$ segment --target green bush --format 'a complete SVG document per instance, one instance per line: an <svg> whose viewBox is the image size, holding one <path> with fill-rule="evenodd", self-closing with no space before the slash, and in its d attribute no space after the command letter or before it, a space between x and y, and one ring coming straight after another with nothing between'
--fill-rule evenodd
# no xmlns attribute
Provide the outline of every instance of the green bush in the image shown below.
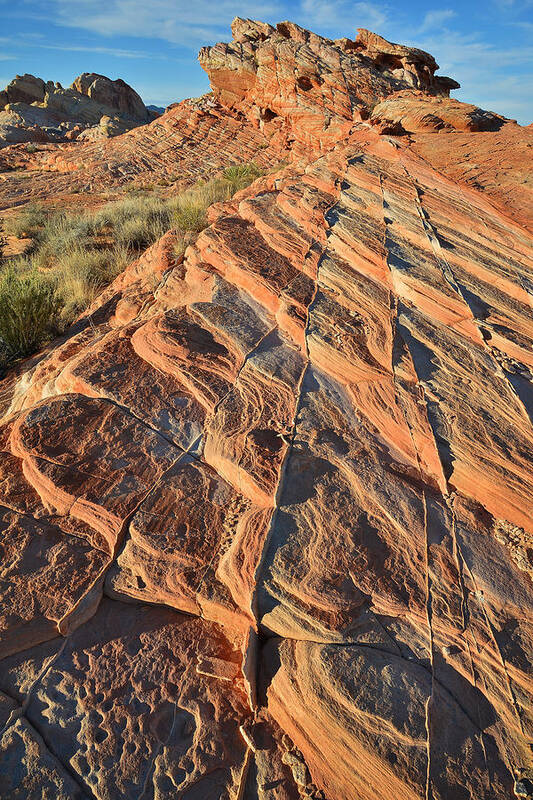
<svg viewBox="0 0 533 800"><path fill-rule="evenodd" d="M31 236L33 243L31 251L8 262L11 266L0 278L0 347L4 361L31 353L54 331L68 326L127 265L141 251L155 242L172 227L177 233L176 254L182 254L194 238L207 224L207 209L213 203L227 200L237 191L247 186L262 173L254 163L229 166L219 177L206 182L201 182L171 198L163 199L151 194L131 194L89 213L71 214L55 211L39 203L30 204L5 221L6 232L18 236Z"/></svg>
<svg viewBox="0 0 533 800"><path fill-rule="evenodd" d="M261 169L253 162L239 165L233 165L229 167L224 171L223 175L229 186L232 194L246 187L256 179L263 174Z"/></svg>
<svg viewBox="0 0 533 800"><path fill-rule="evenodd" d="M20 275L11 268L5 271L0 277L0 359L5 363L17 358L31 354L50 337L53 332L60 304L54 283L35 271Z"/></svg>
<svg viewBox="0 0 533 800"><path fill-rule="evenodd" d="M170 217L171 225L181 234L188 232L198 233L205 228L207 223L206 212L206 208L201 204L191 202L190 204L185 202L178 205L173 209Z"/></svg>
<svg viewBox="0 0 533 800"><path fill-rule="evenodd" d="M166 210L162 210L161 214L140 214L122 219L115 224L113 231L113 237L116 243L126 247L132 251L140 251L149 246L162 236L169 227L170 218Z"/></svg>
<svg viewBox="0 0 533 800"><path fill-rule="evenodd" d="M42 227L36 233L34 239L34 245L32 249L33 265L39 269L51 268L69 252L90 246L94 232L92 219L78 215L69 215L62 213L54 213L49 216Z"/></svg>

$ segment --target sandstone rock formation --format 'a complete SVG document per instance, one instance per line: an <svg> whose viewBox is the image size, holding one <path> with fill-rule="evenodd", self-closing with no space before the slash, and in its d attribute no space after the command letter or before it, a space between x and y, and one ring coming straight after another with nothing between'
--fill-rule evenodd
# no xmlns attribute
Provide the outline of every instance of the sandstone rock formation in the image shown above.
<svg viewBox="0 0 533 800"><path fill-rule="evenodd" d="M10 103L22 103L31 104L34 102L43 102L46 91L46 85L43 80L30 74L26 74L22 76L16 76L0 93L0 105L3 107Z"/></svg>
<svg viewBox="0 0 533 800"><path fill-rule="evenodd" d="M70 88L76 90L81 94L88 96L96 103L118 111L121 116L136 121L145 122L151 118L140 96L126 83L120 79L113 81L104 76L93 73L83 73L74 80Z"/></svg>
<svg viewBox="0 0 533 800"><path fill-rule="evenodd" d="M278 24L277 28L237 18L232 24L233 42L204 48L199 53L200 64L208 73L216 98L225 105L237 107L271 136L285 143L296 142L321 148L332 146L349 131L355 120L365 119L375 104L397 90L410 87L445 96L460 85L450 79L435 77L434 73L438 66L432 56L420 50L393 44L361 28L355 41L344 39L334 43L288 22Z"/></svg>
<svg viewBox="0 0 533 800"><path fill-rule="evenodd" d="M186 179L246 157L285 163L210 212L210 224L178 258L171 230L107 288L65 338L3 380L0 476L2 614L0 620L0 797L169 798L380 800L496 800L533 796L531 664L532 632L533 369L531 188L524 176L531 165L515 156L494 166L498 149L513 140L518 155L532 145L531 130L445 97L452 82L436 78L433 57L366 33L333 43L286 22L276 26L236 19L233 42L200 52L216 95L170 109L152 124L103 144L48 145L37 154L35 192L77 186L76 160L87 159L96 181L110 163L109 184L142 171L166 174L174 158ZM4 205L15 203L17 184L6 175L0 189ZM473 159L484 168L475 183L466 172ZM469 154L453 158L448 149L462 141ZM21 158L19 148L6 148L5 160Z"/></svg>
<svg viewBox="0 0 533 800"><path fill-rule="evenodd" d="M64 89L59 83L47 82L28 74L17 76L0 93L0 148L10 143L33 141L37 142L58 141L75 138L84 129L93 130L93 136L117 135L153 119L155 115L147 109L137 93L121 79L113 81L104 76L91 73L82 73L72 84L70 88ZM100 124L102 119L110 116L115 124L105 126Z"/></svg>
<svg viewBox="0 0 533 800"><path fill-rule="evenodd" d="M374 107L371 116L372 123L381 127L381 131L398 134L431 131L447 132L452 131L498 131L508 120L499 115L447 97L428 97L427 93L409 90L396 92Z"/></svg>

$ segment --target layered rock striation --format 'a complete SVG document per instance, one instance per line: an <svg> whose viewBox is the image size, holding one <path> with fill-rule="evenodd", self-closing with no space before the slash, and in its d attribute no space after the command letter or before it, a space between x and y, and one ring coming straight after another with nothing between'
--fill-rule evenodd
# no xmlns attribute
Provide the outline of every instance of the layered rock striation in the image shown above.
<svg viewBox="0 0 533 800"><path fill-rule="evenodd" d="M115 280L62 341L3 381L0 480L2 538L0 680L3 727L0 796L107 798L233 798L240 800L398 800L490 800L530 796L533 784L531 680L533 429L532 239L525 203L518 221L512 206L530 190L513 164L494 173L484 153L508 135L527 148L532 132L507 121L482 130L456 121L472 118L472 108L446 98L451 82L436 79L433 58L362 31L355 41L328 42L286 22L276 27L237 19L232 43L201 51L217 100L172 110L142 131L160 131L172 118L177 141L203 130L208 157L232 137L267 160L284 156L288 162L210 212L210 224L181 257L174 256L172 230ZM460 135L487 166L477 185L444 161L441 149ZM136 130L108 144L138 141ZM498 191L499 173L515 192ZM444 123L419 125L428 114ZM198 159L181 151L183 167ZM384 132L398 118L397 136Z"/></svg>
<svg viewBox="0 0 533 800"><path fill-rule="evenodd" d="M355 40L343 39L334 42L309 32L290 22L280 23L275 27L237 18L232 24L233 42L203 48L199 55L200 64L207 71L216 98L229 107L236 107L261 128L284 144L310 145L323 149L333 146L348 133L354 122L366 119L375 105L394 92L405 88L420 89L427 93L448 96L450 89L460 87L455 81L434 74L439 67L432 56L420 50L390 43L365 29L360 29Z"/></svg>
<svg viewBox="0 0 533 800"><path fill-rule="evenodd" d="M263 133L243 120L241 115L224 108L210 96L195 100L184 100L149 124L140 126L120 136L58 145L50 144L39 145L34 152L29 152L24 144L13 145L0 151L0 210L38 199L45 201L51 197L63 203L79 202L79 193L89 200L113 189L118 192L133 184L141 186L157 182L185 186L200 180L207 180L232 163L255 161L260 168L268 169L279 163L284 154L270 147ZM28 169L32 174L31 185L26 179Z"/></svg>

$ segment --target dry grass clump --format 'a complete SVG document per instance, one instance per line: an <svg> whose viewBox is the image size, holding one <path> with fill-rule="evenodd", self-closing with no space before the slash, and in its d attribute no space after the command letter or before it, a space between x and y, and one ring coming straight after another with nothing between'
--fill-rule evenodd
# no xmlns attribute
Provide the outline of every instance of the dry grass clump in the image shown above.
<svg viewBox="0 0 533 800"><path fill-rule="evenodd" d="M27 205L15 215L9 217L4 220L4 230L7 235L15 236L18 238L34 238L46 223L49 212L43 204L35 202Z"/></svg>
<svg viewBox="0 0 533 800"><path fill-rule="evenodd" d="M88 307L102 290L107 285L122 272L131 260L131 252L126 248L117 245L112 248L99 249L94 247L85 248L80 246L72 248L59 258L54 274L56 281L58 294L61 299L61 306L58 323L61 329L67 327L84 309Z"/></svg>
<svg viewBox="0 0 533 800"><path fill-rule="evenodd" d="M130 262L172 227L177 235L176 253L181 253L189 242L207 225L207 209L213 203L227 200L263 173L254 163L230 166L218 177L206 182L201 182L174 197L165 199L149 194L135 194L107 203L96 211L74 214L52 210L43 204L32 203L4 222L5 232L14 236L32 238L32 246L24 255L7 259L3 273L0 263L0 364L31 353L53 334L65 329Z"/></svg>
<svg viewBox="0 0 533 800"><path fill-rule="evenodd" d="M246 187L263 174L262 170L253 162L237 165L232 165L225 170L223 174L223 179L229 186L230 196Z"/></svg>

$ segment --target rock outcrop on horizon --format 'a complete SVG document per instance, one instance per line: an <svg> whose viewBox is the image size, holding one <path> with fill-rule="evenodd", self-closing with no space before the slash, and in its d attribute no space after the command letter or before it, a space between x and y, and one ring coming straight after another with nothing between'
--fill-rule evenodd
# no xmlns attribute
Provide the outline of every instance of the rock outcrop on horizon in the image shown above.
<svg viewBox="0 0 533 800"><path fill-rule="evenodd" d="M176 105L150 124L103 143L48 144L29 155L17 145L4 149L0 201L4 208L50 193L65 198L91 180L94 190L177 169L189 183L235 162L255 159L267 173L227 202L210 207L209 227L178 257L172 230L115 279L61 341L6 376L0 386L1 609L0 614L0 798L299 800L500 800L533 797L533 709L531 692L533 535L533 258L530 129L448 97L456 82L437 76L433 57L361 30L356 39L326 40L288 22L271 25L237 18L232 41L200 51L214 94ZM33 193L9 165L33 168Z"/></svg>
<svg viewBox="0 0 533 800"><path fill-rule="evenodd" d="M139 95L126 83L120 79L114 81L104 76L93 73L82 73L66 90L59 82L45 81L32 75L17 76L0 93L0 149L12 143L29 142L54 142L79 138L95 138L119 135L132 128L144 124L154 119L155 114L147 109Z"/></svg>

